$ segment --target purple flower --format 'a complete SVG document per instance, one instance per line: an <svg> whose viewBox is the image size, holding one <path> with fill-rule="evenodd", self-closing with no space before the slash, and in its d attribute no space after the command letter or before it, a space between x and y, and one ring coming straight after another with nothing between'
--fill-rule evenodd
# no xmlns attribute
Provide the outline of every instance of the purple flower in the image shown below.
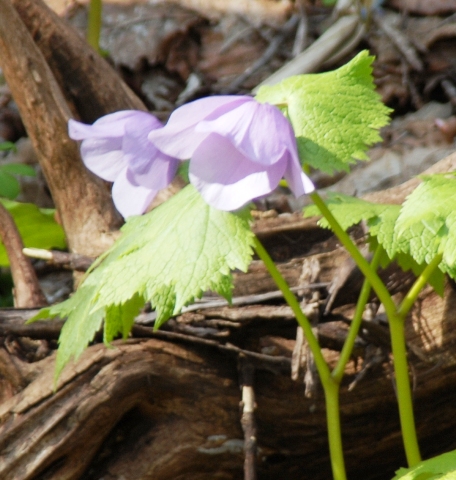
<svg viewBox="0 0 456 480"><path fill-rule="evenodd" d="M164 128L150 132L149 138L160 150L181 160L190 159L189 177L191 182L199 191L208 204L222 210L236 210L252 199L268 194L276 188L281 178L285 177L295 197L314 191L314 186L310 180L302 171L298 155L295 137L290 123L277 107L260 103L248 96L216 96L201 99L182 106L173 113Z"/></svg>
<svg viewBox="0 0 456 480"><path fill-rule="evenodd" d="M124 218L144 213L159 190L167 186L172 181L180 161L165 154L156 148L148 139L148 134L153 130L162 128L160 121L150 114L140 111L126 110L103 116L92 125L87 125L73 120L69 120L69 136L75 140L82 140L81 149L81 156L86 167L98 176L113 183L112 193L114 204Z"/></svg>

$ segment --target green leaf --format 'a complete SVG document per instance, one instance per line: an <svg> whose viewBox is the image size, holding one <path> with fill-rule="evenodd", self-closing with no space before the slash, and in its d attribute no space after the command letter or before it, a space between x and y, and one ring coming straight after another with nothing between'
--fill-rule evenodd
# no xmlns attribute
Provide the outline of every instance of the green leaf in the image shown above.
<svg viewBox="0 0 456 480"><path fill-rule="evenodd" d="M425 263L419 264L408 254L398 252L394 258L403 271L411 270L415 276L415 277L419 277L424 270L428 265ZM429 285L434 289L436 293L443 297L444 294L445 278L444 272L437 267L432 273L428 279Z"/></svg>
<svg viewBox="0 0 456 480"><path fill-rule="evenodd" d="M104 340L107 345L118 335L120 334L126 339L133 325L134 319L139 313L140 309L143 307L145 302L143 298L138 295L134 295L130 300L121 305L111 305L107 307L105 311L106 315L104 334Z"/></svg>
<svg viewBox="0 0 456 480"><path fill-rule="evenodd" d="M179 162L178 170L177 171L177 176L178 174L187 185L189 182L189 170L190 162L188 161L181 161L183 162Z"/></svg>
<svg viewBox="0 0 456 480"><path fill-rule="evenodd" d="M260 88L256 97L258 101L274 104L281 107L293 125L302 162L322 171L331 173L335 170L349 170L349 165L358 160L364 160L368 158L365 152L370 145L381 140L378 130L389 122L389 114L391 110L382 104L379 96L374 90L371 64L374 58L366 51L362 51L350 62L334 71L318 74L297 75L286 79L274 86L264 86Z"/></svg>
<svg viewBox="0 0 456 480"><path fill-rule="evenodd" d="M453 174L435 175L422 177L423 182L409 195L403 205L394 230L393 250L411 255L418 264L430 263L439 254L443 254L443 259L440 268L455 278L456 274L456 213L454 206L456 199L456 179Z"/></svg>
<svg viewBox="0 0 456 480"><path fill-rule="evenodd" d="M235 214L210 207L190 184L172 198L154 210L142 216L130 218L122 229L123 234L103 256L73 296L65 302L44 310L39 318L50 316L68 317L60 339L57 372L73 357L77 358L101 326L101 319L105 317L105 341L110 342L117 333L128 334L135 316L145 302L150 301L157 313L156 328L209 289L230 300L232 288L231 269L246 271L252 257L253 234L250 228L249 219L244 213Z"/></svg>
<svg viewBox="0 0 456 480"><path fill-rule="evenodd" d="M5 164L0 166L0 170L7 173L17 175L30 176L34 177L36 176L36 172L34 168L28 165L17 163L8 163L10 164Z"/></svg>
<svg viewBox="0 0 456 480"><path fill-rule="evenodd" d="M336 193L328 193L328 199L326 203L334 216L344 230L364 220L369 228L370 242L374 250L378 242L384 248L389 260L382 261L382 268L385 268L394 259L404 271L412 270L415 276L419 276L428 264L424 262L418 263L408 252L398 252L393 240L396 222L401 210L401 205L372 203L358 198ZM443 295L444 283L444 273L436 269L429 279L429 283L439 295ZM304 217L319 216L319 209L315 206L305 207ZM329 228L328 222L323 217L319 222L320 227Z"/></svg>
<svg viewBox="0 0 456 480"><path fill-rule="evenodd" d="M391 480L453 480L456 476L456 451L451 451L424 461L411 468L402 468L396 471L396 476Z"/></svg>
<svg viewBox="0 0 456 480"><path fill-rule="evenodd" d="M27 165L11 163L9 164L0 165L0 196L10 199L16 198L20 191L20 185L17 179L12 175L22 175L35 176L36 174L35 170L31 167Z"/></svg>
<svg viewBox="0 0 456 480"><path fill-rule="evenodd" d="M17 148L15 144L13 142L7 141L2 141L4 142L0 142L0 151L6 151L11 150L15 152L17 152Z"/></svg>
<svg viewBox="0 0 456 480"><path fill-rule="evenodd" d="M372 236L377 237L377 241L381 244L391 258L395 255L391 248L394 228L395 223L400 211L400 205L384 204L378 204L366 201L358 198L336 193L328 193L328 200L325 202L332 213L344 230L346 230L352 226L357 224L363 220L366 221L369 228L369 232ZM305 207L304 214L305 218L321 214L316 206ZM324 228L329 228L328 222L323 217L318 223Z"/></svg>
<svg viewBox="0 0 456 480"><path fill-rule="evenodd" d="M34 204L23 203L2 199L1 202L10 213L14 220L21 236L25 247L32 247L36 248L49 249L53 248L62 249L66 247L65 235L61 226L55 221L54 216L55 211L52 209L40 209ZM0 241L0 266L8 266L9 262L6 252L2 243Z"/></svg>
<svg viewBox="0 0 456 480"><path fill-rule="evenodd" d="M8 173L0 169L0 196L5 197L11 200L17 197L20 191L20 185L18 181L15 177Z"/></svg>
<svg viewBox="0 0 456 480"><path fill-rule="evenodd" d="M64 324L59 337L59 348L57 354L55 372L56 381L64 367L71 359L79 357L101 327L104 315L104 310L93 310L93 298L96 288L84 284L78 289L77 293L64 302L53 306L42 309L36 316L29 320L29 322L42 319L47 319L56 317L63 318L68 317L68 319Z"/></svg>

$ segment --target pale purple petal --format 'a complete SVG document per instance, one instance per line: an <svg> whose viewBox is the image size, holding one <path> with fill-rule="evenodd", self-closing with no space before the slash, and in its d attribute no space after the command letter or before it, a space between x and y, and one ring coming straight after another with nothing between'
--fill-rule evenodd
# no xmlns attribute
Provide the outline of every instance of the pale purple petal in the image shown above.
<svg viewBox="0 0 456 480"><path fill-rule="evenodd" d="M87 168L94 173L105 180L113 182L123 169L127 168L128 163L123 154L122 147L122 140L119 136L118 138L89 138L81 143L81 156L84 163Z"/></svg>
<svg viewBox="0 0 456 480"><path fill-rule="evenodd" d="M288 185L290 189L296 197L300 197L302 195L312 193L315 189L314 185L307 175L305 175L300 164L298 159L290 157L289 161L287 163L287 167L284 174L284 177L287 181Z"/></svg>
<svg viewBox="0 0 456 480"><path fill-rule="evenodd" d="M145 115L152 116L144 112L132 110L125 110L109 114L104 116L95 121L91 126L71 119L69 121L69 136L74 140L84 140L90 138L95 138L120 137L124 134L125 128L125 123L135 117Z"/></svg>
<svg viewBox="0 0 456 480"><path fill-rule="evenodd" d="M268 104L263 104L251 99L213 120L208 119L199 123L196 128L196 132L210 132L217 133L231 141L236 148L253 161L266 165L270 165L282 159L286 150L296 149L296 140L289 122L278 108Z"/></svg>
<svg viewBox="0 0 456 480"><path fill-rule="evenodd" d="M124 218L135 215L140 215L144 213L151 203L157 192L156 190L135 184L129 176L128 170L124 170L117 178L113 185L112 192L113 201L116 208Z"/></svg>
<svg viewBox="0 0 456 480"><path fill-rule="evenodd" d="M130 119L126 122L125 129L125 133L123 137L122 149L129 168L135 175L135 180L140 183L146 185L138 180L142 175L146 175L158 156L162 160L171 160L171 157L166 156L155 147L148 139L149 132L162 126L161 122L153 116L142 112L137 112L142 114Z"/></svg>
<svg viewBox="0 0 456 480"><path fill-rule="evenodd" d="M268 167L251 161L240 153L228 140L215 134L211 134L200 146L196 151L190 163L189 177L191 182L200 193L208 204L216 208L229 211L238 209L251 200L269 193L275 189L283 175L286 167L286 162L277 162L273 165Z"/></svg>
<svg viewBox="0 0 456 480"><path fill-rule="evenodd" d="M251 101L251 97L245 96L215 96L200 99L182 106L173 112L165 126L161 129L155 130L149 134L149 139L155 146L168 155L184 160L191 158L193 153L202 141L208 136L208 132L195 132L195 126L204 119L211 119L216 118L244 103Z"/></svg>
<svg viewBox="0 0 456 480"><path fill-rule="evenodd" d="M81 146L81 157L87 168L103 179L113 182L123 169L128 165L130 158L126 155L123 147L126 137L128 142L128 136L126 132L131 124L130 132L135 132L135 128L143 127L139 134L135 133L129 133L134 137L131 142L136 144L135 155L149 156L149 163L154 150L151 144L148 153L147 129L158 128L161 124L158 119L146 112L131 110L125 110L106 115L97 120L93 125L87 125L73 120L69 120L69 136L76 140L83 140ZM139 138L142 134L143 140L141 144Z"/></svg>
<svg viewBox="0 0 456 480"><path fill-rule="evenodd" d="M134 170L130 168L130 174L133 181L139 185L151 188L151 189L160 190L166 187L173 179L177 171L180 161L178 160L163 154L159 150L152 163L150 163L146 169L140 171Z"/></svg>

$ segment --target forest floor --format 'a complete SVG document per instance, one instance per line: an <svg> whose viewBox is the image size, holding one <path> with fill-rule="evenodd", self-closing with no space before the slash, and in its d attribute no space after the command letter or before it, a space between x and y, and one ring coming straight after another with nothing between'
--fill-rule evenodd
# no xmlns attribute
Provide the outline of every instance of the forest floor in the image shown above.
<svg viewBox="0 0 456 480"><path fill-rule="evenodd" d="M325 6L321 0L192 0L156 1L106 0L103 4L103 19L100 42L101 49L119 74L151 111L164 121L177 106L204 96L223 94L247 94L263 83L269 83L289 73L318 73L336 69L367 48L374 57L373 73L378 92L384 103L393 109L391 124L381 130L382 141L368 150L369 162L359 162L350 172L330 176L313 173L312 178L319 189L360 196L401 184L435 164L455 151L456 125L456 6L452 0L387 0L383 2L363 2L359 10L346 7L352 2L340 1L334 6ZM234 293L241 300L238 307L231 309L215 304L206 306L204 311L191 311L169 322L169 330L179 335L195 336L196 345L203 333L212 341L258 351L262 354L291 357L295 344L296 329L291 312L273 296L275 287L263 281L256 264L244 280L240 277ZM31 147L7 85L2 85L0 92L0 139L18 143L18 152L10 154L4 159L36 165L38 161ZM280 231L282 223L296 220L289 214L301 210L306 200L292 198L285 189L279 189L270 196L258 202L258 232L264 227L266 233ZM142 433L142 412L132 411L112 431L117 435L115 440L106 441L92 464L92 479L105 472L104 458L113 452L118 437L126 438L132 421ZM87 27L88 3L68 0L46 0L51 7L84 35ZM25 179L20 199L45 207L53 206L43 175L34 180ZM71 273L55 272L48 280L40 279L48 297L55 301L71 292ZM304 266L299 251L282 251L279 244L274 258L285 261L293 286L299 285ZM271 454L271 465L262 466L265 472L270 466L272 479L289 452ZM293 225L285 232L292 245L300 239L302 225ZM251 341L246 341L250 321L261 323L260 333ZM387 478L367 465L368 478ZM325 233L319 240L330 250L335 248ZM135 331L138 339L145 333L138 324ZM318 281L330 283L324 272ZM138 439L130 438L131 449ZM324 251L319 258L324 266ZM26 341L21 347L27 349Z"/></svg>

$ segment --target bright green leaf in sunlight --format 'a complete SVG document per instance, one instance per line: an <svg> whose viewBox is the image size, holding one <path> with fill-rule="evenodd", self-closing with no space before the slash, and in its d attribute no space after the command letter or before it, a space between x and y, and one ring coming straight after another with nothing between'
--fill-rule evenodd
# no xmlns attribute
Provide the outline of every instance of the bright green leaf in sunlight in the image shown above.
<svg viewBox="0 0 456 480"><path fill-rule="evenodd" d="M403 205L395 226L393 246L393 250L411 255L417 263L429 263L439 254L443 254L443 259L439 268L456 278L456 211L454 207L456 200L456 179L454 174L437 174L435 175L422 177L423 182L409 195Z"/></svg>
<svg viewBox="0 0 456 480"><path fill-rule="evenodd" d="M395 255L392 249L392 240L395 223L401 209L401 205L383 204L378 204L366 201L358 198L336 193L328 193L328 200L325 202L343 229L346 230L350 227L357 224L363 220L366 221L371 235L377 237L377 241L381 244L391 258ZM319 209L315 206L308 206L304 212L304 216L308 217L320 215ZM323 217L318 223L324 228L329 228L328 222Z"/></svg>
<svg viewBox="0 0 456 480"><path fill-rule="evenodd" d="M232 283L231 270L236 269L246 271L252 257L253 234L250 228L248 214L235 214L218 210L208 205L190 184L172 198L154 210L142 216L130 218L122 230L123 234L103 256L76 292L69 300L41 311L34 319L54 317L68 317L61 334L56 368L57 376L72 357L77 358L100 328L104 317L105 341L109 343L117 334L128 335L134 318L146 301L150 301L157 313L156 328L209 289L215 291L227 299L231 298Z"/></svg>
<svg viewBox="0 0 456 480"><path fill-rule="evenodd" d="M2 199L2 203L12 216L15 222L23 241L25 247L30 247L48 249L54 248L63 250L66 246L65 236L62 227L54 220L54 209L41 209L33 204L23 203ZM6 252L2 243L0 241L0 266L8 266L9 262Z"/></svg>
<svg viewBox="0 0 456 480"><path fill-rule="evenodd" d="M326 203L334 216L344 230L365 220L371 238L370 241L373 247L379 242L388 256L389 263L393 258L404 271L411 270L417 276L422 273L427 264L423 261L418 262L407 252L397 251L393 240L396 223L401 210L401 205L372 203L358 198L336 193L329 193ZM444 281L443 272L437 269L429 279L429 283L439 295L443 295ZM305 207L304 217L319 216L319 211L316 206ZM320 227L329 228L328 222L323 217L319 222Z"/></svg>
<svg viewBox="0 0 456 480"><path fill-rule="evenodd" d="M397 471L395 477L391 480L454 480L456 477L456 451L452 451L424 461L411 468L402 468Z"/></svg>
<svg viewBox="0 0 456 480"><path fill-rule="evenodd" d="M349 165L358 160L367 160L366 150L369 146L381 140L378 130L389 122L389 114L391 110L382 104L380 97L374 90L371 65L374 58L366 51L362 51L350 62L335 71L317 74L298 75L286 79L274 86L264 86L260 88L256 97L258 101L274 104L280 107L288 117L294 129L302 162L322 171L331 173L336 170L349 170Z"/></svg>

